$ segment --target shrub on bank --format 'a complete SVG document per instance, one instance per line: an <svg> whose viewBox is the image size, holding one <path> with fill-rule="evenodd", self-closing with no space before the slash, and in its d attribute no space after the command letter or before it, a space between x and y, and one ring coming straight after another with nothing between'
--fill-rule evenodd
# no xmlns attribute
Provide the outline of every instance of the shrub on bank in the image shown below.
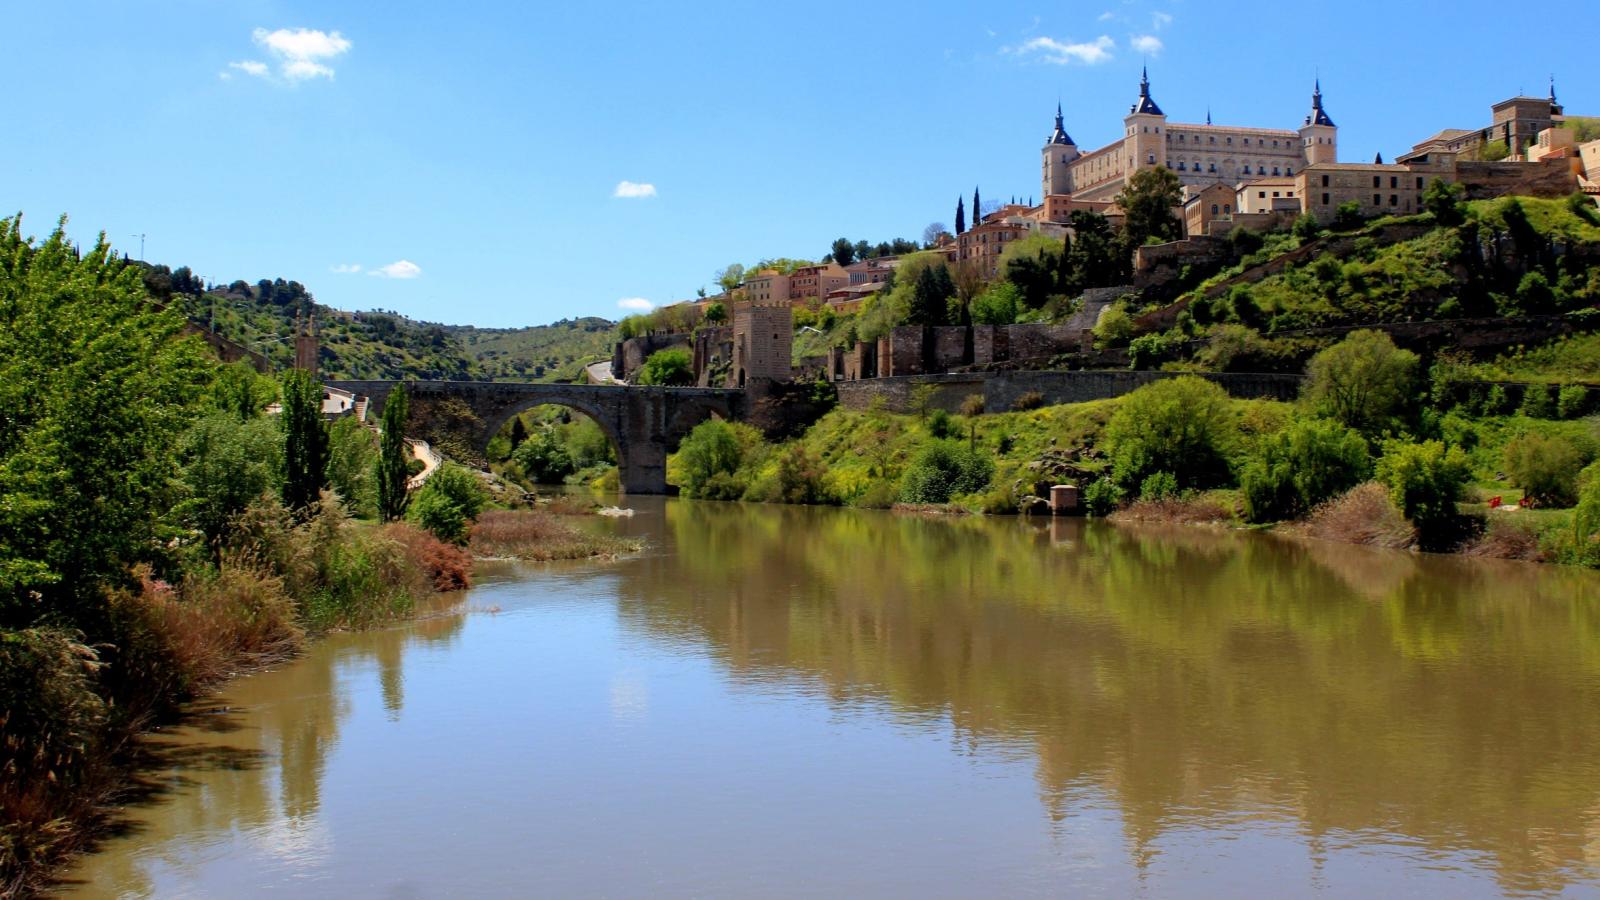
<svg viewBox="0 0 1600 900"><path fill-rule="evenodd" d="M1304 534L1326 540L1396 549L1410 548L1416 544L1416 528L1404 518L1391 500L1388 487L1375 482L1367 482L1315 508L1302 526Z"/></svg>
<svg viewBox="0 0 1600 900"><path fill-rule="evenodd" d="M1561 437L1535 432L1529 432L1514 439L1506 445L1503 460L1505 470L1512 484L1524 491L1524 505L1564 507L1573 505L1577 499L1577 477L1585 463L1579 450L1572 442Z"/></svg>
<svg viewBox="0 0 1600 900"><path fill-rule="evenodd" d="M954 496L973 493L986 488L994 472L993 460L954 441L936 440L922 450L902 476L900 502L915 504L946 504Z"/></svg>
<svg viewBox="0 0 1600 900"><path fill-rule="evenodd" d="M1240 481L1248 520L1260 523L1294 518L1364 481L1371 473L1371 462L1366 441L1352 429L1330 420L1310 420L1299 422L1264 439L1256 455L1241 470Z"/></svg>
<svg viewBox="0 0 1600 900"><path fill-rule="evenodd" d="M1236 441L1236 429L1229 399L1223 389L1212 382L1193 376L1180 376L1146 385L1126 395L1105 428L1104 440L1112 458L1114 480L1125 489L1137 488L1151 475L1160 472L1171 473L1180 488L1207 488L1227 483L1230 476L1229 456Z"/></svg>
<svg viewBox="0 0 1600 900"><path fill-rule="evenodd" d="M1447 447L1439 440L1412 444L1390 440L1377 467L1377 478L1388 487L1391 500L1406 518L1415 524L1425 539L1436 536L1458 516L1456 505L1470 476L1470 466L1465 454L1458 447Z"/></svg>
<svg viewBox="0 0 1600 900"><path fill-rule="evenodd" d="M433 473L413 497L407 511L407 517L441 539L458 544L465 543L471 523L479 514L487 502L487 495L477 475L456 464L446 463Z"/></svg>

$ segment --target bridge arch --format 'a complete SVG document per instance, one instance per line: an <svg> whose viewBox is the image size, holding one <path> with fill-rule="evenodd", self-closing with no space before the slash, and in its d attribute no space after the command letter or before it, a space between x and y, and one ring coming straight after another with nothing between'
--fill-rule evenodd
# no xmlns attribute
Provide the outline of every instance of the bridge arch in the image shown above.
<svg viewBox="0 0 1600 900"><path fill-rule="evenodd" d="M601 428L616 449L622 490L626 493L660 494L666 492L666 457L688 431L712 414L734 420L744 415L745 395L740 391L718 389L478 382L425 381L404 383L413 401L407 436L429 438L441 424L432 420L448 400L465 404L477 420L468 433L453 434L482 455L490 440L517 414L538 405L561 405L590 416ZM396 381L328 381L330 385L368 397L375 413L380 413Z"/></svg>

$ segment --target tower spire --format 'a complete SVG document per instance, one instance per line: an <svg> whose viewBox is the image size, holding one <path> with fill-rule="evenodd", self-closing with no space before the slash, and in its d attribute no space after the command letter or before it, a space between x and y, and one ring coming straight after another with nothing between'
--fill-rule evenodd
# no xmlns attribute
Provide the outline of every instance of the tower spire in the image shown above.
<svg viewBox="0 0 1600 900"><path fill-rule="evenodd" d="M1130 112L1137 114L1164 115L1157 104L1153 101L1150 95L1150 85L1147 64L1142 69L1139 99Z"/></svg>
<svg viewBox="0 0 1600 900"><path fill-rule="evenodd" d="M1312 109L1305 121L1305 125L1313 125L1334 127L1334 122L1324 109L1320 84L1320 75L1314 80L1314 90L1312 98Z"/></svg>

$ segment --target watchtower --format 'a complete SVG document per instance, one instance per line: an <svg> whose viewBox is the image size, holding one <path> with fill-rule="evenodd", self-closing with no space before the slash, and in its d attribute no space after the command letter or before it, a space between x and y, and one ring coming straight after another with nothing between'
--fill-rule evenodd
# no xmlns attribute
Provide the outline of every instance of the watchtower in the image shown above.
<svg viewBox="0 0 1600 900"><path fill-rule="evenodd" d="M787 381L792 377L793 311L788 300L735 302L733 309L733 355L728 387L742 388L752 379Z"/></svg>

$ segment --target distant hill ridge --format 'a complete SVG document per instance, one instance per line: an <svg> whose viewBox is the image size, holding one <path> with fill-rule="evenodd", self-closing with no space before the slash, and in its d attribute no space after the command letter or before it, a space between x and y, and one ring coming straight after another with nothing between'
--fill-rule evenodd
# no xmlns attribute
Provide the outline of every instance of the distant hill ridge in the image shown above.
<svg viewBox="0 0 1600 900"><path fill-rule="evenodd" d="M601 317L584 317L520 328L485 328L418 321L393 311L376 310L351 312L316 303L310 292L296 281L263 279L253 284L241 280L207 289L186 266L173 270L165 265L142 264L144 281L155 298L180 308L191 321L266 357L277 368L292 364L294 324L297 316L315 312L320 332L320 370L327 377L345 379L421 379L563 381L580 379L583 365L610 357L617 324Z"/></svg>

